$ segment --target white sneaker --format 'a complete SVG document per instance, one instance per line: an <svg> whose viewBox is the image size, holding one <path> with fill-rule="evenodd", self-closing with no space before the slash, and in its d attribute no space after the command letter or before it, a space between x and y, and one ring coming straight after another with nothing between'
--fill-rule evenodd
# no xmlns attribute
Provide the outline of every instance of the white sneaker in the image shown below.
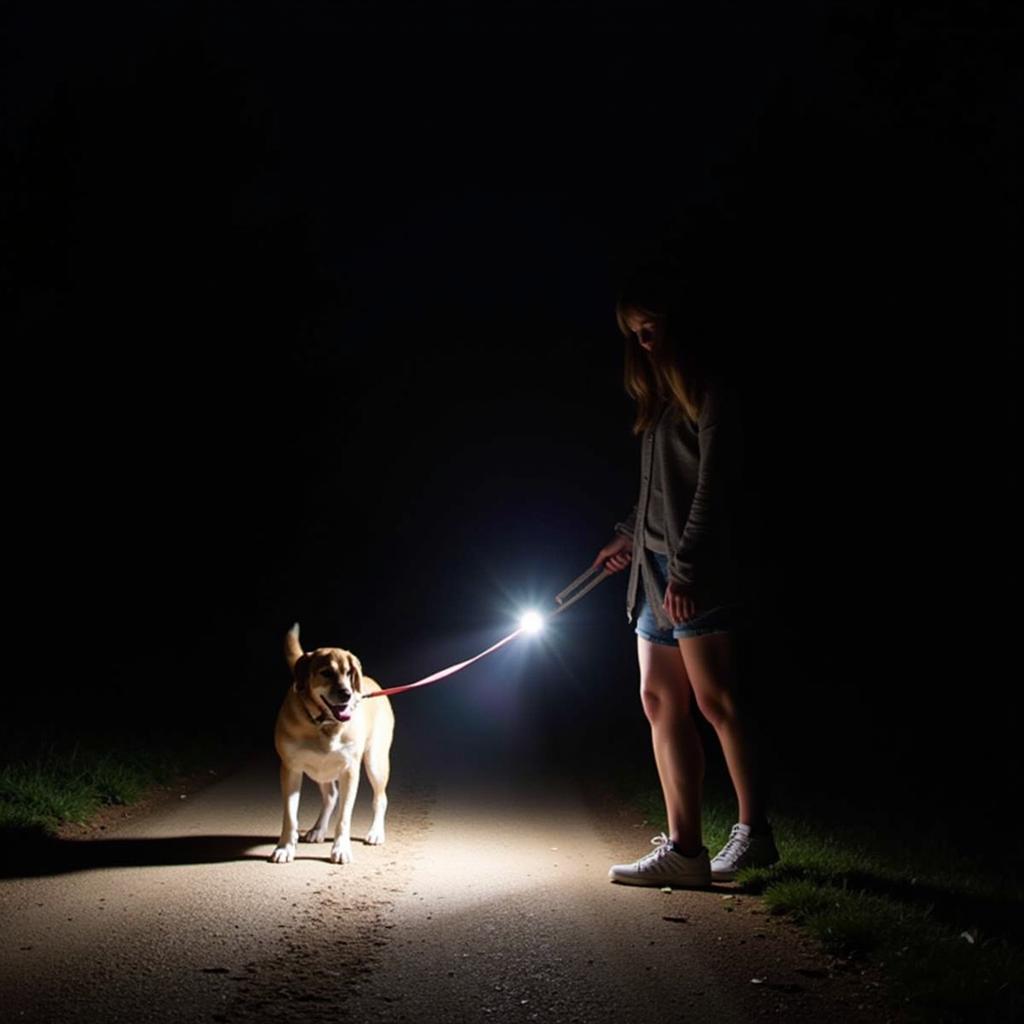
<svg viewBox="0 0 1024 1024"><path fill-rule="evenodd" d="M740 869L748 867L767 867L779 861L779 855L770 829L766 832L755 835L751 834L750 826L738 823L732 826L729 838L721 850L710 862L711 876L715 881L732 881Z"/></svg>
<svg viewBox="0 0 1024 1024"><path fill-rule="evenodd" d="M645 886L669 886L681 888L696 888L710 886L711 875L708 851L704 847L697 855L686 857L674 850L668 837L662 833L651 840L656 849L632 864L613 865L609 871L609 879L622 884Z"/></svg>

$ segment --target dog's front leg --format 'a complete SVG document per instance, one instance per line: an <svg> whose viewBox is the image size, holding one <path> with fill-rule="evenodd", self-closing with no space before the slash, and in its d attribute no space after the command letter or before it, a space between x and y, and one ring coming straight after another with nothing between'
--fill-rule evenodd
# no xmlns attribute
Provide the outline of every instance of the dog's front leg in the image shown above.
<svg viewBox="0 0 1024 1024"><path fill-rule="evenodd" d="M283 814L282 829L277 847L273 852L270 859L271 863L287 863L293 861L297 842L299 837L298 822L298 812L303 772L290 769L282 762L280 773L280 778L283 803Z"/></svg>
<svg viewBox="0 0 1024 1024"><path fill-rule="evenodd" d="M357 759L346 766L340 778L341 796L342 806L338 821L336 833L330 856L331 862L344 864L351 863L353 859L350 838L351 822L359 781L360 766Z"/></svg>
<svg viewBox="0 0 1024 1024"><path fill-rule="evenodd" d="M336 779L330 782L319 784L322 800L322 807L317 821L302 837L301 842L314 843L322 842L327 835L330 819L337 805L338 797L338 785Z"/></svg>

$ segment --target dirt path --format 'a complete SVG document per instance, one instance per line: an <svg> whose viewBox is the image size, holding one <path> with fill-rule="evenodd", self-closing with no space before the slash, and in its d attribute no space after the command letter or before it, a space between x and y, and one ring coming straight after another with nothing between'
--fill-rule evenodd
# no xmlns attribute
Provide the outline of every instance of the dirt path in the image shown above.
<svg viewBox="0 0 1024 1024"><path fill-rule="evenodd" d="M0 1001L6 1019L28 1021L202 1020L405 1021L645 1021L653 1018L722 1023L773 1017L803 1021L888 1021L872 976L836 966L788 924L764 914L756 900L723 886L707 892L640 890L608 884L607 866L646 852L651 830L625 809L610 806L597 813L572 786L530 772L524 751L484 743L469 758L437 758L453 738L433 735L397 748L388 844L376 848L356 844L356 863L343 867L326 863L327 845L305 847L291 866L266 863L280 819L274 760L265 758L183 801L172 802L94 838L65 843L53 863L24 865L35 876L0 880L4 951L0 971ZM369 823L365 784L353 829L357 838ZM315 815L313 793L307 793L300 819L305 826Z"/></svg>

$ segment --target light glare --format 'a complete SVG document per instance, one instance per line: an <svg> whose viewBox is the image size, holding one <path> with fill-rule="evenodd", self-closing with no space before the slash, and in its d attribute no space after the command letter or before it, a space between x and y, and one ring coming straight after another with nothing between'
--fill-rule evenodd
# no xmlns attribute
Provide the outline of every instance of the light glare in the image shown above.
<svg viewBox="0 0 1024 1024"><path fill-rule="evenodd" d="M537 634L542 630L544 623L543 617L536 610L529 610L522 615L520 621L520 627L526 634Z"/></svg>

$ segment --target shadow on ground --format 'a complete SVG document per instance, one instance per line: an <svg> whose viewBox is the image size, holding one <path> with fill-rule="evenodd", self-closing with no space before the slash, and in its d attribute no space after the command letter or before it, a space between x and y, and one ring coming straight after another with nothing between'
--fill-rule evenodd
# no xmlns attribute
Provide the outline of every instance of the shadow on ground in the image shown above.
<svg viewBox="0 0 1024 1024"><path fill-rule="evenodd" d="M66 874L95 868L224 863L266 859L265 855L252 852L255 847L274 842L270 836L222 835L207 835L160 838L122 838L71 840L57 839L34 832L9 832L0 836L0 844L4 853L0 869L0 878L11 878Z"/></svg>

